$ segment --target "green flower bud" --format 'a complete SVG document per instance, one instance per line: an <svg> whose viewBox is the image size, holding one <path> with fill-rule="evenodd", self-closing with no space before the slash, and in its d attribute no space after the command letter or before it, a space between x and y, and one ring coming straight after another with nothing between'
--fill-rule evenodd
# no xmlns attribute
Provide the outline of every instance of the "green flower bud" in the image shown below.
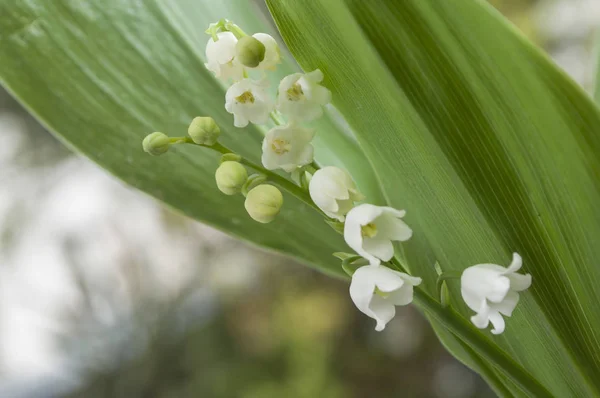
<svg viewBox="0 0 600 398"><path fill-rule="evenodd" d="M237 41L236 48L236 59L243 65L252 68L257 67L264 59L266 50L265 45L255 38L251 36L244 36Z"/></svg>
<svg viewBox="0 0 600 398"><path fill-rule="evenodd" d="M214 145L217 141L220 134L220 129L212 117L195 117L192 121L188 129L188 134L196 144L207 145Z"/></svg>
<svg viewBox="0 0 600 398"><path fill-rule="evenodd" d="M233 195L240 192L248 177L247 171L240 163L232 161L226 161L219 166L216 172L215 176L218 189L225 194L229 195Z"/></svg>
<svg viewBox="0 0 600 398"><path fill-rule="evenodd" d="M144 151L152 155L157 156L165 153L169 150L170 142L170 138L166 134L159 132L154 132L154 133L147 135L144 139L142 144Z"/></svg>
<svg viewBox="0 0 600 398"><path fill-rule="evenodd" d="M271 185L264 184L256 187L249 191L245 201L245 207L249 215L256 221L263 223L268 223L274 220L283 205L283 197L279 189Z"/></svg>

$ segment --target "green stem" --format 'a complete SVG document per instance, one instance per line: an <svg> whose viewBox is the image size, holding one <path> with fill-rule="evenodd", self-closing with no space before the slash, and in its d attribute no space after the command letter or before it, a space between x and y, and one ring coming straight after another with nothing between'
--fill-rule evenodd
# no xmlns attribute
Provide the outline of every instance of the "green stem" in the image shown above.
<svg viewBox="0 0 600 398"><path fill-rule="evenodd" d="M280 126L284 123L281 122L281 120L277 114L276 115L275 111L271 111L269 115L271 119L274 123L275 125Z"/></svg>
<svg viewBox="0 0 600 398"><path fill-rule="evenodd" d="M189 143L194 144L193 140L189 137L170 137L169 140L170 143L173 144Z"/></svg>
<svg viewBox="0 0 600 398"><path fill-rule="evenodd" d="M436 291L440 293L440 297L441 299L442 286L444 282L445 281L455 279L459 279L462 275L458 272L445 272L438 276L436 284Z"/></svg>
<svg viewBox="0 0 600 398"><path fill-rule="evenodd" d="M475 349L475 351L492 364L500 371L512 380L530 396L538 398L553 397L553 395L542 385L525 369L502 350L487 337L477 330L457 312L449 308L444 308L429 295L419 288L414 288L414 301L432 318L444 325L449 331L466 344Z"/></svg>
<svg viewBox="0 0 600 398"><path fill-rule="evenodd" d="M224 28L229 31L235 35L237 39L239 39L245 36L248 36L241 28L232 22L228 21L224 24Z"/></svg>

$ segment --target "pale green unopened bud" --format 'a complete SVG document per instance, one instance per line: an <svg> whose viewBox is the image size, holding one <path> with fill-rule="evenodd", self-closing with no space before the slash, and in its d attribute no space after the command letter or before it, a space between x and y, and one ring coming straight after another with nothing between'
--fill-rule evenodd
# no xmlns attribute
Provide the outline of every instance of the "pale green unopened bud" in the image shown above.
<svg viewBox="0 0 600 398"><path fill-rule="evenodd" d="M257 67L264 59L266 50L265 45L255 38L251 36L244 36L237 41L236 48L236 59L243 65L252 68Z"/></svg>
<svg viewBox="0 0 600 398"><path fill-rule="evenodd" d="M274 220L283 205L283 197L279 189L271 185L264 184L256 187L249 191L245 201L245 207L249 215L256 221L263 223L268 223Z"/></svg>
<svg viewBox="0 0 600 398"><path fill-rule="evenodd" d="M192 121L188 129L188 134L196 144L204 145L208 145L210 146L216 143L221 132L219 127L216 123L213 118L209 117L195 117Z"/></svg>
<svg viewBox="0 0 600 398"><path fill-rule="evenodd" d="M246 170L240 163L233 161L225 161L218 168L215 175L217 186L220 191L228 195L233 195L239 193L249 177Z"/></svg>
<svg viewBox="0 0 600 398"><path fill-rule="evenodd" d="M147 135L144 139L142 144L144 151L152 155L157 156L165 153L169 150L170 142L170 138L166 134L159 132L154 132L154 133Z"/></svg>

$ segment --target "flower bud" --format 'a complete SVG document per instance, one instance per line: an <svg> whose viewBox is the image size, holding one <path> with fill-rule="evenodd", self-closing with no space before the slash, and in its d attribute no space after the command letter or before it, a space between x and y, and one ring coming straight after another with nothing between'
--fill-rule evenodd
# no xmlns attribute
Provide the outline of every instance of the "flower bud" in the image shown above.
<svg viewBox="0 0 600 398"><path fill-rule="evenodd" d="M236 48L236 60L245 66L252 68L256 67L264 60L266 49L264 44L257 39L251 36L244 36L237 41Z"/></svg>
<svg viewBox="0 0 600 398"><path fill-rule="evenodd" d="M233 195L240 192L248 177L247 171L240 163L233 161L226 161L221 164L216 171L215 177L218 189L225 194L229 195Z"/></svg>
<svg viewBox="0 0 600 398"><path fill-rule="evenodd" d="M170 138L166 134L159 132L155 132L148 135L144 138L142 145L144 151L152 155L157 156L165 153L168 151L170 144Z"/></svg>
<svg viewBox="0 0 600 398"><path fill-rule="evenodd" d="M217 141L220 134L220 129L212 117L195 117L192 121L188 129L188 134L196 144L213 146Z"/></svg>
<svg viewBox="0 0 600 398"><path fill-rule="evenodd" d="M283 197L279 189L271 185L264 184L256 187L249 191L245 203L245 207L251 218L261 223L268 223L274 220L283 205Z"/></svg>

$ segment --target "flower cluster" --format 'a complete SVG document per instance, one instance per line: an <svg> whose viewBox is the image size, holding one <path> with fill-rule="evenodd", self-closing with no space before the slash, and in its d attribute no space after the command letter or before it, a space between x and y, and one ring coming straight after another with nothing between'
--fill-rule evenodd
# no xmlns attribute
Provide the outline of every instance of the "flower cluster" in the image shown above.
<svg viewBox="0 0 600 398"><path fill-rule="evenodd" d="M407 211L367 203L350 174L345 170L334 166L318 167L313 158L314 149L311 143L316 131L303 125L322 116L324 106L331 102L331 92L322 85L325 75L318 69L308 73L294 73L283 78L272 96L266 77L281 61L279 46L274 38L265 33L247 34L229 20L222 20L210 25L206 32L210 35L206 47L206 68L227 85L225 108L233 117L233 125L241 129L249 124L270 125L262 144L261 166L241 157L218 142L221 129L211 117L197 117L190 123L187 137L171 137L159 132L148 135L143 142L143 149L151 155L163 155L174 144L193 144L222 153L221 162L215 173L216 187L226 195L243 194L246 198L244 206L250 217L259 223L269 223L276 219L283 205L282 188L322 213L327 223L343 235L346 243L357 254L339 253L333 254L342 259L342 267L352 278L349 291L352 300L359 310L376 321L376 331L382 331L395 314L395 307L407 305L413 301L413 293L422 282L421 278L410 275L395 257L394 242L406 242L413 236L413 230L403 221ZM518 303L519 293L531 286L531 275L516 274L522 264L522 258L515 252L512 264L507 268L492 264L479 264L465 269L460 278L462 297L469 308L477 313L470 319L477 328L485 328L492 322L494 334L503 333L505 326L503 316L510 316ZM438 265L438 287L453 277L443 273ZM291 174L288 179L272 171L278 169ZM247 168L257 172L249 176Z"/></svg>
<svg viewBox="0 0 600 398"><path fill-rule="evenodd" d="M234 126L240 128L246 127L250 123L261 125L267 124L271 118L277 124L266 133L262 148L262 164L268 170L280 169L291 173L300 167L312 164L314 150L311 143L315 133L312 129L302 127L301 123L311 121L323 115L323 106L331 101L331 92L320 84L324 77L319 69L306 74L297 73L284 77L278 86L276 99L272 98L268 91L269 85L265 77L267 71L275 70L281 59L278 45L274 38L264 33L259 33L249 36L227 20L212 24L208 31L211 35L206 47L207 68L213 72L217 78L231 84L225 95L225 109L234 116ZM261 76L252 79L249 74L254 70L261 70ZM281 117L287 119L288 123L280 124Z"/></svg>

